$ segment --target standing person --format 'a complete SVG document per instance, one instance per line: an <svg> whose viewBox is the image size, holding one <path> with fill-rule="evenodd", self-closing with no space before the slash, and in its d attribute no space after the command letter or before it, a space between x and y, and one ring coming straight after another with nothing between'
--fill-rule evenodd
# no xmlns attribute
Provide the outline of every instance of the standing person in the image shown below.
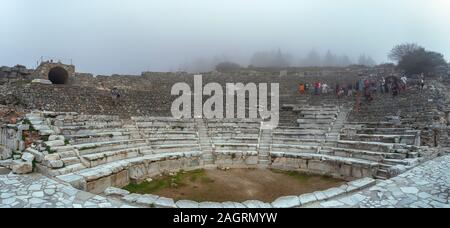
<svg viewBox="0 0 450 228"><path fill-rule="evenodd" d="M392 88L392 93L394 98L398 96L400 91L400 84L397 78L394 78Z"/></svg>
<svg viewBox="0 0 450 228"><path fill-rule="evenodd" d="M371 93L372 92L371 89L370 83L368 79L366 79L364 85L364 95L367 102L370 103L373 99Z"/></svg>
<svg viewBox="0 0 450 228"><path fill-rule="evenodd" d="M423 72L420 76L420 86L421 90L424 90L425 83L424 79L424 75Z"/></svg>
<svg viewBox="0 0 450 228"><path fill-rule="evenodd" d="M360 112L361 110L360 106L361 104L360 97L362 93L361 94L362 88L362 79L360 79L356 82L355 87L356 94L355 99L355 110L356 112Z"/></svg>
<svg viewBox="0 0 450 228"><path fill-rule="evenodd" d="M328 85L325 83L323 83L322 88L322 92L323 94L327 94L328 92Z"/></svg>
<svg viewBox="0 0 450 228"><path fill-rule="evenodd" d="M424 90L424 87L425 83L423 78L421 78L420 81L420 86L421 90Z"/></svg>
<svg viewBox="0 0 450 228"><path fill-rule="evenodd" d="M348 95L348 87L347 86L343 86L344 94L343 92L344 96L346 96Z"/></svg>
<svg viewBox="0 0 450 228"><path fill-rule="evenodd" d="M305 94L305 85L304 84L300 84L299 87L299 93L301 94Z"/></svg>
<svg viewBox="0 0 450 228"><path fill-rule="evenodd" d="M319 82L315 82L314 85L314 93L315 95L319 95L320 83Z"/></svg>
<svg viewBox="0 0 450 228"><path fill-rule="evenodd" d="M114 104L117 104L118 100L120 99L121 95L118 89L116 88L118 87L114 87L111 91L111 93L112 99Z"/></svg>
<svg viewBox="0 0 450 228"><path fill-rule="evenodd" d="M384 77L383 76L380 82L380 89L381 93L385 93L386 91L385 92L385 87L386 81Z"/></svg>
<svg viewBox="0 0 450 228"><path fill-rule="evenodd" d="M348 88L348 92L347 96L352 96L353 94L353 87L352 83L349 83L347 87Z"/></svg>
<svg viewBox="0 0 450 228"><path fill-rule="evenodd" d="M407 86L407 80L406 76L402 76L401 79L402 90L406 90Z"/></svg>
<svg viewBox="0 0 450 228"><path fill-rule="evenodd" d="M390 81L391 83L390 78L388 81L387 79L384 83L384 89L385 93L389 93L390 92L389 87Z"/></svg>

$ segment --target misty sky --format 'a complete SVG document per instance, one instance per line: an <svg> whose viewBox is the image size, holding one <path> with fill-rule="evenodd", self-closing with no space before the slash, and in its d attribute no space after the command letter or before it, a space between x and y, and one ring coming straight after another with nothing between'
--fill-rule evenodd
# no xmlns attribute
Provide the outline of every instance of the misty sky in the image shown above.
<svg viewBox="0 0 450 228"><path fill-rule="evenodd" d="M336 54L347 54L355 61L360 54L365 53L372 56L377 62L386 62L388 52L394 44L408 42L416 42L431 50L443 53L448 61L450 57L450 0L445 0L0 0L0 65L12 66L18 63L34 67L41 56L47 56L73 59L78 71L99 74L125 73L130 74L139 74L143 71L162 71L177 70L182 66L201 58L209 59L215 56L224 55L235 61L246 65L254 52L278 49L289 53L299 59L305 55L312 49L323 52L329 49Z"/></svg>

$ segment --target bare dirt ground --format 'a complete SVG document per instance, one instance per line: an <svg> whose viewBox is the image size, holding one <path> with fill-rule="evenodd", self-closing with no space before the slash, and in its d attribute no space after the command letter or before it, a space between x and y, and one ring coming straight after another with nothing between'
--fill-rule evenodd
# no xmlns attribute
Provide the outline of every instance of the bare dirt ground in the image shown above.
<svg viewBox="0 0 450 228"><path fill-rule="evenodd" d="M177 175L172 177L166 176L158 178L151 182L145 182L139 185L129 186L125 188L141 194L146 193L172 198L178 200L182 199L198 201L209 201L218 202L233 201L240 202L248 200L260 200L266 202L271 202L280 196L295 195L299 195L342 185L346 181L322 176L302 174L304 173L265 170L261 169L233 169L228 171L216 170L200 170Z"/></svg>

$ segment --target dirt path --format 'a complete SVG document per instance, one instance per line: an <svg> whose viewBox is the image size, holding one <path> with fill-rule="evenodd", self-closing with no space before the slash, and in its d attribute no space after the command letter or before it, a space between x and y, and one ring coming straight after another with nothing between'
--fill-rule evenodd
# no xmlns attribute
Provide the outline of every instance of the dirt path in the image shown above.
<svg viewBox="0 0 450 228"><path fill-rule="evenodd" d="M295 195L312 192L342 185L346 181L320 176L310 175L294 172L286 172L256 169L233 169L228 171L214 170L206 170L202 172L200 176L197 174L194 178L187 173L179 180L178 185L165 187L147 193L155 194L166 197L172 198L177 200L184 199L199 201L209 201L218 202L233 201L240 202L248 200L260 200L266 202L271 202L280 196ZM167 179L172 177L163 177Z"/></svg>

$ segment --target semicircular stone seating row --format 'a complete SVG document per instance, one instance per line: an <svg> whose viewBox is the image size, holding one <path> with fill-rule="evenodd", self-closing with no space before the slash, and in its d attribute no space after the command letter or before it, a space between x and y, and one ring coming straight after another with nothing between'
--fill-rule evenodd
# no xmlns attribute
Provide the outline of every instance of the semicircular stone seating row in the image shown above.
<svg viewBox="0 0 450 228"><path fill-rule="evenodd" d="M281 125L273 130L261 130L261 120L218 119L214 120L198 119L176 119L160 117L134 117L129 120L122 120L118 116L84 115L73 113L33 113L26 116L45 135L57 135L61 137L51 137L51 141L45 142L51 152L38 164L39 170L69 183L80 189L101 193L109 186L122 187L132 181L152 176L162 172L183 169L193 169L210 165L225 167L260 167L291 170L301 170L351 179L365 177L390 178L389 168L398 165L410 165L416 161L418 155L417 148L417 132L412 129L394 127L388 123L345 123L349 112L346 108L331 105L288 107L297 125ZM55 159L62 161L63 166L53 166Z"/></svg>

